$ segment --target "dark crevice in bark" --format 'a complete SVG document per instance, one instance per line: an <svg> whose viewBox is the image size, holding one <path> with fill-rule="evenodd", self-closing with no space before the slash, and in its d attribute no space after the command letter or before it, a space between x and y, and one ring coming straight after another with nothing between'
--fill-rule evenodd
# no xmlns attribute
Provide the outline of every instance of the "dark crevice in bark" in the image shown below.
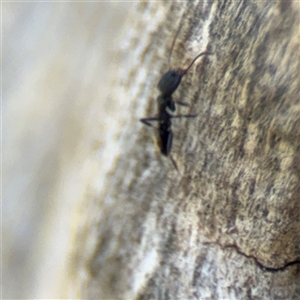
<svg viewBox="0 0 300 300"><path fill-rule="evenodd" d="M230 249L228 248L234 249L239 254L247 258L252 259L253 259L256 265L263 271L273 273L286 271L286 269L292 266L296 265L300 265L300 260L298 259L285 263L283 266L279 267L270 267L265 265L256 258L255 256L246 254L236 245L235 244L223 245L220 243L219 242L211 243L207 242L209 243L202 243L205 245L212 245L217 244L220 248L225 249Z"/></svg>

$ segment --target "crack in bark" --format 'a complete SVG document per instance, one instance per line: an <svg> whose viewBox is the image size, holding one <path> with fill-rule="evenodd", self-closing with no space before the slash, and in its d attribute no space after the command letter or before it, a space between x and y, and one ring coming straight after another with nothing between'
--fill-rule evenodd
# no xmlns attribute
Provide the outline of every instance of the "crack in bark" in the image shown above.
<svg viewBox="0 0 300 300"><path fill-rule="evenodd" d="M286 263L281 267L276 267L278 268L273 267L269 267L260 262L258 258L257 258L253 255L248 255L243 252L236 244L223 245L219 242L217 241L214 243L202 243L206 245L211 245L215 244L219 246L222 249L226 249L231 248L235 249L237 253L247 258L252 259L253 259L255 263L261 270L272 273L281 272L285 271L288 267L295 265L300 265L300 260L298 259Z"/></svg>

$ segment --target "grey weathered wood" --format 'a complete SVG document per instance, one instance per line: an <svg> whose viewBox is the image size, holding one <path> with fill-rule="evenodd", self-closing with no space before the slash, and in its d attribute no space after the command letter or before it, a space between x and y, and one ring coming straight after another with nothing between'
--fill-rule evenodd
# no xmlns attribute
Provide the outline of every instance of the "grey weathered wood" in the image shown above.
<svg viewBox="0 0 300 300"><path fill-rule="evenodd" d="M72 296L103 299L255 299L296 299L300 297L300 200L299 61L299 4L291 2L261 2L253 1L233 2L217 1L207 3L199 2L163 4L151 3L138 5L140 15L134 15L138 20L128 22L126 28L132 36L126 49L127 57L121 62L112 96L126 98L132 102L130 110L124 112L126 123L119 137L122 147L116 164L105 181L105 188L97 195L90 195L94 202L89 215L93 221L79 232L73 262L74 278L73 285L77 290ZM200 113L195 120L174 120L174 140L173 153L181 170L179 175L167 159L162 158L153 145L152 130L139 124L138 118L156 115L157 80L166 69L169 48L180 21L184 24L176 43L170 64L176 68L184 66L198 53L205 50L214 51L214 56L201 58L185 78L173 97L191 103L189 109L181 108L179 112ZM143 112L144 103L147 103L147 110Z"/></svg>
<svg viewBox="0 0 300 300"><path fill-rule="evenodd" d="M5 298L57 298L130 299L294 299L300 298L299 253L300 236L299 211L300 146L299 137L299 4L295 2L256 1L174 2L160 1L134 4L64 3L24 3L4 4L4 131L4 265L4 274L10 268L10 277L5 276ZM138 118L156 115L157 82L168 66L168 56L173 37L181 21L183 26L177 39L171 59L171 66L175 68L185 67L200 52L206 50L214 52L214 56L202 57L185 77L173 98L191 103L189 108L178 108L178 113L199 113L196 119L174 120L174 142L172 153L178 164L181 173L176 172L169 160L162 157L154 144L155 131L140 124ZM127 13L128 19L124 26L116 25ZM8 284L12 293L6 293ZM9 221L14 225L7 230Z"/></svg>

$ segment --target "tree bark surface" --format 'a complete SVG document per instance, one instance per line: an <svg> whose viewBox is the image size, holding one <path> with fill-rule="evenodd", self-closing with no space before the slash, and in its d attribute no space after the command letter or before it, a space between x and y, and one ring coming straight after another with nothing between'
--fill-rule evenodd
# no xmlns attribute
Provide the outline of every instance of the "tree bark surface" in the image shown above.
<svg viewBox="0 0 300 300"><path fill-rule="evenodd" d="M132 3L123 2L3 3L3 220L3 299L49 299L53 298L98 299L300 299L300 178L299 23L300 3L294 1L144 1ZM189 103L189 107L177 106L176 114L197 114L196 118L172 119L173 141L171 153L178 166L179 172L174 168L170 159L162 156L157 146L157 130L139 123L140 118L157 116L158 80L169 69L186 68L195 56L205 50L214 54L200 57L185 76L173 96L175 100ZM168 64L172 42L180 25L179 32Z"/></svg>
<svg viewBox="0 0 300 300"><path fill-rule="evenodd" d="M117 132L119 151L114 165L100 184L95 178L82 201L85 208L72 257L72 287L70 292L73 297L100 299L298 299L300 295L300 149L299 56L299 3L288 1L234 1L194 2L181 3L139 3L125 26L127 30L123 48L110 97L130 102L118 120L120 127ZM205 51L213 52L212 56L204 56L195 63L174 94L174 99L187 102L191 106L176 109L178 114L197 113L197 119L173 119L174 140L172 154L178 165L179 173L174 169L169 159L162 157L155 145L155 130L139 123L139 118L156 116L158 91L156 87L159 78L168 68L168 57L173 38L180 23L182 26L171 57L171 69L185 68L198 53Z"/></svg>

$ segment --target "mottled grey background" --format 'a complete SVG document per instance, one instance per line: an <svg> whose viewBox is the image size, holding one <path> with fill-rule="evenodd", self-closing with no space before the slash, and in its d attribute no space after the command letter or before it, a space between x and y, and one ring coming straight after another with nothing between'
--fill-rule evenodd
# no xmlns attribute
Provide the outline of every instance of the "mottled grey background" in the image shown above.
<svg viewBox="0 0 300 300"><path fill-rule="evenodd" d="M66 265L66 247L72 237L70 223L76 228L77 224L73 219L77 201L81 198L82 189L87 179L85 175L91 172L92 167L85 154L92 149L104 149L101 145L108 144L112 137L108 134L115 109L118 105L119 99L107 99L111 75L117 67L115 56L119 55L115 47L122 33L122 25L133 3L115 3L105 2L99 3L69 2L51 3L23 2L18 3L6 2L2 5L3 85L3 117L2 124L3 142L2 153L3 165L2 170L3 180L2 195L3 221L2 219L3 298L55 298L59 296ZM106 158L108 168L114 155L113 151ZM93 156L100 156L99 151L94 151Z"/></svg>

